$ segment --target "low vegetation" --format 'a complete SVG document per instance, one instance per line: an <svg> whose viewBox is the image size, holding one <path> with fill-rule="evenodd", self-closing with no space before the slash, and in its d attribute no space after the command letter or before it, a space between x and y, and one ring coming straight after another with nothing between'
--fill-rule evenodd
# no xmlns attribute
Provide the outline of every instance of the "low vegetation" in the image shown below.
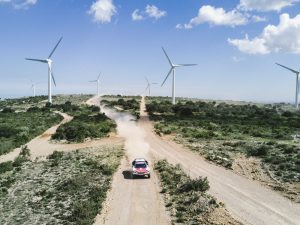
<svg viewBox="0 0 300 225"><path fill-rule="evenodd" d="M63 117L57 114L52 112L45 108L32 107L27 109L27 111L16 112L11 108L4 108L0 113L0 155L5 154L22 145L26 143L33 138L41 134L46 130L55 124L59 123Z"/></svg>
<svg viewBox="0 0 300 225"><path fill-rule="evenodd" d="M83 94L74 94L70 95L57 95L53 96L53 103L56 104L64 104L66 102L71 102L73 106L74 105L78 105L85 104L87 100L93 97L93 95Z"/></svg>
<svg viewBox="0 0 300 225"><path fill-rule="evenodd" d="M0 155L6 154L16 148L26 143L36 136L40 135L49 128L54 125L59 123L63 117L53 111L62 111L67 113L76 115L81 110L80 105L90 98L92 95L59 95L57 96L53 96L53 100L54 104L47 103L47 96L41 96L12 99L5 99L0 101ZM104 124L101 128L103 132L99 136L103 135L108 128L106 127L111 125L107 122L109 124Z"/></svg>
<svg viewBox="0 0 300 225"><path fill-rule="evenodd" d="M101 104L114 108L120 111L125 111L129 112L138 118L139 118L140 103L141 97L137 96L103 96L102 99Z"/></svg>
<svg viewBox="0 0 300 225"><path fill-rule="evenodd" d="M38 96L34 97L29 97L10 99L5 99L0 101L0 109L10 108L17 111L22 110L26 110L30 107L34 106L38 106L40 107L44 106L46 101L47 101L47 96Z"/></svg>
<svg viewBox="0 0 300 225"><path fill-rule="evenodd" d="M179 165L173 166L168 164L166 160L156 162L155 169L158 173L161 182L162 188L161 192L164 196L166 206L171 215L172 224L204 224L208 225L225 224L241 224L230 217L230 216L225 210L219 202L218 204L215 198L207 193L210 187L207 178L200 177L196 179L192 179L184 173ZM222 218L213 218L213 213L217 210L221 210Z"/></svg>
<svg viewBox="0 0 300 225"><path fill-rule="evenodd" d="M44 161L30 161L25 157L30 153L26 150L13 162L0 163L0 224L73 224L88 225L92 224L96 215L100 211L107 192L110 187L113 173L115 172L123 155L123 151L121 147L115 146L103 146L101 147L84 149L69 153L58 152L56 151ZM22 163L16 163L19 157L24 158Z"/></svg>
<svg viewBox="0 0 300 225"><path fill-rule="evenodd" d="M15 111L26 111L28 108L33 107L37 107L41 108L44 107L47 102L48 98L48 96L37 96L35 97L27 97L11 99L6 99L0 100L0 111L6 108L10 108L14 110ZM92 97L92 95L75 94L73 95L58 95L52 96L53 104L63 104L68 101L69 101L74 105L79 105L85 103L88 99Z"/></svg>
<svg viewBox="0 0 300 225"><path fill-rule="evenodd" d="M96 106L92 106L82 105L81 106L73 105L69 102L64 103L66 104L56 105L52 105L51 107L62 111L74 116L73 120L67 123L60 126L52 137L53 139L58 140L66 140L72 142L83 142L87 138L98 138L105 137L111 132L115 129L116 125L113 121L108 118L105 114L100 112L100 108Z"/></svg>
<svg viewBox="0 0 300 225"><path fill-rule="evenodd" d="M283 183L296 184L300 182L300 172L299 168L300 160L300 111L286 111L286 107L279 105L232 104L200 101L182 101L173 106L170 102L163 99L156 98L148 100L146 107L151 119L155 121L155 130L160 135L170 135L174 137L175 141L182 143L194 151L198 152L208 160L231 169L236 157L240 154L250 157L254 157L260 159L262 168L275 182ZM299 188L296 187L296 195L300 196Z"/></svg>
<svg viewBox="0 0 300 225"><path fill-rule="evenodd" d="M173 126L168 128L174 128L187 138L191 139L217 139L221 140L226 139L236 139L259 138L282 140L293 140L293 136L300 134L300 112L281 111L280 108L272 107L259 107L255 105L231 105L224 103L216 105L214 101L208 103L200 101L196 102L188 101L183 103L179 103L174 106L168 101L158 102L154 101L151 103L147 104L147 110L150 114L152 119L157 120L161 120L161 127L157 127L159 131L166 133L171 131L167 129L168 123Z"/></svg>
<svg viewBox="0 0 300 225"><path fill-rule="evenodd" d="M246 155L251 156L257 157L261 158L263 163L267 170L272 171L278 180L279 179L283 182L292 182L296 183L300 182L300 147L295 145L279 143L269 141L271 142L263 142L251 143L250 146L247 142L229 143L223 143L229 146L233 146L233 149L241 149L238 151L244 151Z"/></svg>

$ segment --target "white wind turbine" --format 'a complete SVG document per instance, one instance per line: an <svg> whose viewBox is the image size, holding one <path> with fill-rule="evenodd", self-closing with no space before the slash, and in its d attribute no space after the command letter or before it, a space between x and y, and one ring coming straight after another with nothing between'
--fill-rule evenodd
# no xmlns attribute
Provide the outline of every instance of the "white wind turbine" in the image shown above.
<svg viewBox="0 0 300 225"><path fill-rule="evenodd" d="M276 63L277 65L282 67L296 74L296 87L295 102L295 106L298 110L298 104L299 88L299 77L300 71L297 71L282 65L278 63Z"/></svg>
<svg viewBox="0 0 300 225"><path fill-rule="evenodd" d="M148 82L150 81L146 78L148 77L145 77L147 83L147 87L146 87L145 91L147 94L147 89L149 94L148 95L150 98L151 94L151 85L156 84L158 83L154 83Z"/></svg>
<svg viewBox="0 0 300 225"><path fill-rule="evenodd" d="M99 96L99 91L100 79L101 73L100 73L97 79L98 80L93 80L89 82L96 82L97 84L97 96Z"/></svg>
<svg viewBox="0 0 300 225"><path fill-rule="evenodd" d="M37 96L36 95L36 85L39 83L33 83L31 80L31 85L32 83L31 88L33 91L33 97Z"/></svg>
<svg viewBox="0 0 300 225"><path fill-rule="evenodd" d="M170 74L173 72L172 90L172 104L175 104L175 69L178 67L192 66L196 66L198 64L173 64L167 54L164 48L162 48L163 51L168 60L171 67L166 77L161 86L163 86Z"/></svg>
<svg viewBox="0 0 300 225"><path fill-rule="evenodd" d="M35 61L45 63L49 64L48 65L48 102L51 103L52 103L52 96L51 83L51 79L52 79L55 86L56 86L56 84L52 70L52 62L53 62L51 58L56 49L60 43L62 39L62 37L61 37L51 52L47 59L40 59L24 58L27 60Z"/></svg>

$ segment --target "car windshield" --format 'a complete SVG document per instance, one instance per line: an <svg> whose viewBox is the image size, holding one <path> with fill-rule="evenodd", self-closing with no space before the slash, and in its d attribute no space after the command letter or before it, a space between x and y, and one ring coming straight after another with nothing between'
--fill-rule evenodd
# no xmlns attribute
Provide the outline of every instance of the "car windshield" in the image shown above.
<svg viewBox="0 0 300 225"><path fill-rule="evenodd" d="M144 163L137 163L136 165L135 163L135 168L146 168L146 164Z"/></svg>

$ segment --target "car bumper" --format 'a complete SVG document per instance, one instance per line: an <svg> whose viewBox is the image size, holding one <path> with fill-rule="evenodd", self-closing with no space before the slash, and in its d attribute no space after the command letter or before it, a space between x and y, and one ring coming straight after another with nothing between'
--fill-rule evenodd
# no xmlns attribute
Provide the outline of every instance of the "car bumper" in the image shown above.
<svg viewBox="0 0 300 225"><path fill-rule="evenodd" d="M150 172L141 173L137 172L133 172L132 174L136 176L143 176L150 175Z"/></svg>

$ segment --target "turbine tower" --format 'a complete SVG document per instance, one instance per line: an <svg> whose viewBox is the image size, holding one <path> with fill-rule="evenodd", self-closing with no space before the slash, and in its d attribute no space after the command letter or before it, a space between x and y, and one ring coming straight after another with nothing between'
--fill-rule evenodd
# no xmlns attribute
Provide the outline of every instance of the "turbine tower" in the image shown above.
<svg viewBox="0 0 300 225"><path fill-rule="evenodd" d="M99 91L100 79L101 73L100 73L97 79L98 80L93 80L89 82L96 82L97 84L97 96L99 96Z"/></svg>
<svg viewBox="0 0 300 225"><path fill-rule="evenodd" d="M287 67L278 63L275 64L279 66L280 66L296 74L296 87L295 102L295 106L297 110L298 108L298 104L299 88L299 75L300 71L297 71Z"/></svg>
<svg viewBox="0 0 300 225"><path fill-rule="evenodd" d="M37 83L33 83L31 80L32 86L31 84L31 88L33 91L33 97L37 96L36 95L36 87Z"/></svg>
<svg viewBox="0 0 300 225"><path fill-rule="evenodd" d="M145 77L147 83L147 87L146 87L145 91L147 94L147 89L149 94L148 95L150 98L151 94L151 86L152 84L156 84L158 83L154 83L148 82L150 81L146 78L148 77Z"/></svg>
<svg viewBox="0 0 300 225"><path fill-rule="evenodd" d="M167 54L164 48L162 48L163 51L168 60L169 63L171 67L166 77L161 86L163 86L166 81L171 73L173 72L172 89L172 103L174 106L175 102L175 71L177 67L194 66L198 65L196 64L173 64Z"/></svg>
<svg viewBox="0 0 300 225"><path fill-rule="evenodd" d="M51 103L52 103L52 94L51 83L51 79L52 79L55 86L56 86L56 84L54 76L52 70L52 64L53 62L51 58L56 49L60 43L63 37L61 37L51 52L47 59L40 59L24 58L27 60L35 61L43 63L47 63L48 67L48 102Z"/></svg>

